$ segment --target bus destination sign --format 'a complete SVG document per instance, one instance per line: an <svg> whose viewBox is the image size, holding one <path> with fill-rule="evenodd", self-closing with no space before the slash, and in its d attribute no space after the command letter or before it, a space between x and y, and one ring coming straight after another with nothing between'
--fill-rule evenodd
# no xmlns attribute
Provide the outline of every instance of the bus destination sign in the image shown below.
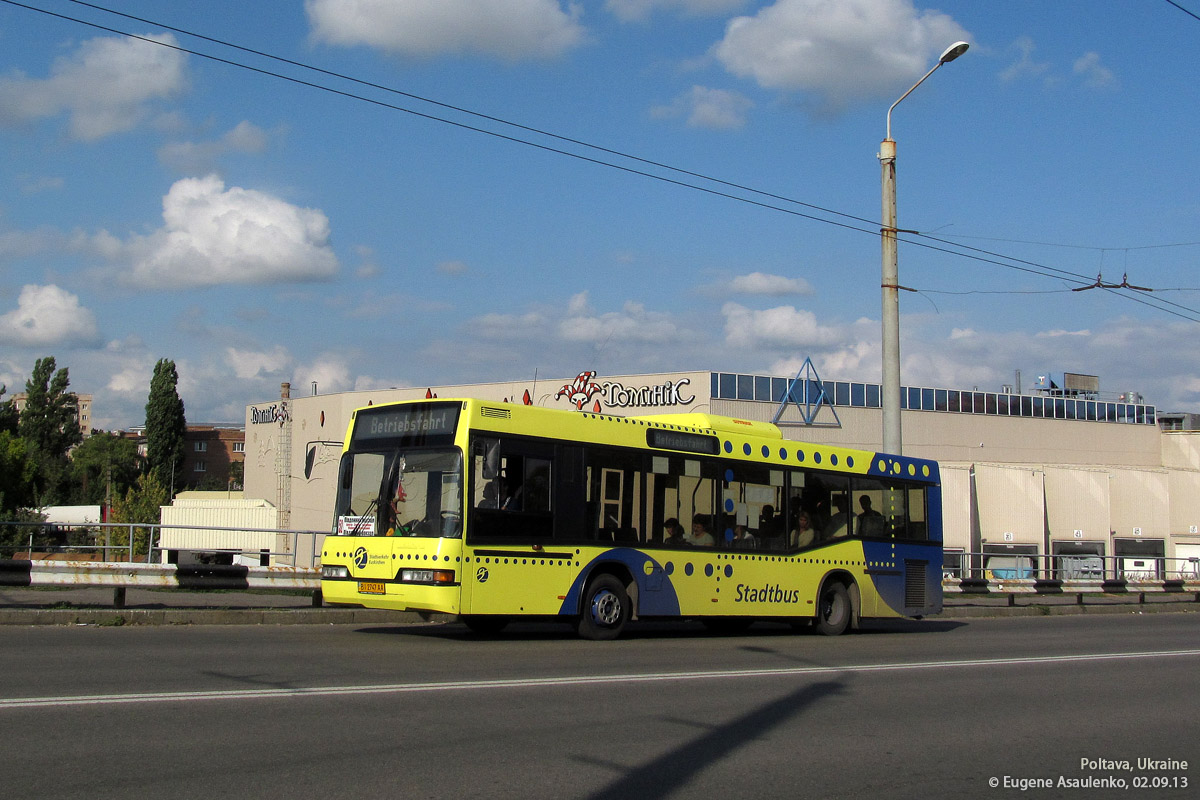
<svg viewBox="0 0 1200 800"><path fill-rule="evenodd" d="M431 404L389 408L369 409L358 412L354 436L356 440L403 438L424 438L434 436L453 436L456 431L459 411L459 404Z"/></svg>
<svg viewBox="0 0 1200 800"><path fill-rule="evenodd" d="M715 436L657 428L647 429L647 444L651 447L676 450L709 455L717 455L719 451L719 441Z"/></svg>

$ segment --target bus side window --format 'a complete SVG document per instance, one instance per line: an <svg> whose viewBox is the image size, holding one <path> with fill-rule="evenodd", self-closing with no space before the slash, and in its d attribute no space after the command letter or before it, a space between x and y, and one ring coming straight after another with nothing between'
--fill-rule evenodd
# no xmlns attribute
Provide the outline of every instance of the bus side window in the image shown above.
<svg viewBox="0 0 1200 800"><path fill-rule="evenodd" d="M551 462L545 459L527 458L525 465L525 475L521 490L523 495L523 510L530 512L551 512Z"/></svg>

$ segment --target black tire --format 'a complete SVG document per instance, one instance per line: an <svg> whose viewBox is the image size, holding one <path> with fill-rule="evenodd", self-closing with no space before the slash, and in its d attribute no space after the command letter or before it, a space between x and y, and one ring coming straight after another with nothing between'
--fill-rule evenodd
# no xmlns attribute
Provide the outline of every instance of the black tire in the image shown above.
<svg viewBox="0 0 1200 800"><path fill-rule="evenodd" d="M582 612L577 623L577 632L581 637L592 640L610 640L618 637L631 616L631 602L622 582L611 574L601 574L589 581L582 599Z"/></svg>
<svg viewBox="0 0 1200 800"><path fill-rule="evenodd" d="M817 633L829 636L841 635L850 627L853 614L853 608L849 594L845 586L834 579L828 582L822 587L818 600L817 614L814 620L814 628Z"/></svg>
<svg viewBox="0 0 1200 800"><path fill-rule="evenodd" d="M494 636L498 634L508 625L509 621L508 617L488 615L464 615L459 618L473 633L482 636Z"/></svg>

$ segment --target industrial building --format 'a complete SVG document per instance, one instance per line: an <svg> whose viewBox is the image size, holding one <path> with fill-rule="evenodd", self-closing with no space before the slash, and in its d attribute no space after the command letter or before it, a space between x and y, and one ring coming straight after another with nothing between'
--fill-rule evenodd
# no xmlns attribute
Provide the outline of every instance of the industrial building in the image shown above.
<svg viewBox="0 0 1200 800"><path fill-rule="evenodd" d="M1133 393L1103 397L1093 376L1039 376L1028 393L1010 386L999 392L931 387L904 387L902 397L903 454L938 460L941 466L946 574L1003 563L1017 576L1026 568L1065 569L1087 576L1102 568L1161 578L1194 573L1200 560L1200 431L1160 429L1157 409ZM880 385L821 380L813 374L788 377L712 372L683 372L614 376L585 372L575 377L321 394L293 397L286 383L279 397L246 408L245 497L266 499L275 509L279 528L319 532L295 546L319 548L321 533L330 530L338 459L350 413L358 407L407 399L469 397L628 416L670 413L705 412L779 424L785 438L876 451L881 440ZM297 553L307 563L313 551Z"/></svg>

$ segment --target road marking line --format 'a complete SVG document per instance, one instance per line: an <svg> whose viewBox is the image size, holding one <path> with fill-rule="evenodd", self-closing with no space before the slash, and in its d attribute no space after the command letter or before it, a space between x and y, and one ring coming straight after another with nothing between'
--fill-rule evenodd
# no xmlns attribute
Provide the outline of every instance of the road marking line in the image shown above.
<svg viewBox="0 0 1200 800"><path fill-rule="evenodd" d="M178 702L411 693L492 689L689 681L738 678L805 676L974 667L1073 663L1200 656L1200 649L1089 654L1063 656L977 659L880 664L701 671L637 674L598 675L374 685L163 692L0 699L0 709L36 708Z"/></svg>

